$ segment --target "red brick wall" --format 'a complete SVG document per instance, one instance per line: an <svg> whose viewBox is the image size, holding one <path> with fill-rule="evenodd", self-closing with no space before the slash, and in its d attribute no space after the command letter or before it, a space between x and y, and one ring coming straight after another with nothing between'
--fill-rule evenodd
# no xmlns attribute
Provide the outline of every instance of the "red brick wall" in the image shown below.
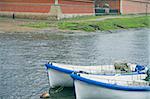
<svg viewBox="0 0 150 99"><path fill-rule="evenodd" d="M23 5L9 4L0 4L0 11L16 12L29 12L42 13L48 13L50 10L50 6L37 6L27 5Z"/></svg>
<svg viewBox="0 0 150 99"><path fill-rule="evenodd" d="M13 2L22 3L54 3L54 0L0 0L0 2L12 2L15 3Z"/></svg>
<svg viewBox="0 0 150 99"><path fill-rule="evenodd" d="M127 0L122 0L122 10L123 14L135 14L142 13L146 13L146 7L146 3L141 3L147 1L145 0L135 0L138 1L142 1L140 2L135 2ZM148 4L148 8L147 9L148 9L148 13L150 13L150 4Z"/></svg>
<svg viewBox="0 0 150 99"><path fill-rule="evenodd" d="M49 5L54 3L54 0L0 0L0 11L4 11L17 12L27 12L42 13L47 13L49 12L51 7L51 6Z"/></svg>
<svg viewBox="0 0 150 99"><path fill-rule="evenodd" d="M72 0L59 0L59 5L60 3L63 14L85 14L83 13L87 14L90 13L94 13L94 6L93 2L82 2L86 0L84 0L82 1ZM87 1L91 1L89 0L87 0Z"/></svg>

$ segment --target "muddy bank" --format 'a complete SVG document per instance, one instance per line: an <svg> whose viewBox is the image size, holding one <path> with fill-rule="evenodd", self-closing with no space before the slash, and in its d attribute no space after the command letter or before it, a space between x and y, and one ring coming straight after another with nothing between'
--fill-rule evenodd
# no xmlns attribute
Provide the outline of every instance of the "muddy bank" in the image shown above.
<svg viewBox="0 0 150 99"><path fill-rule="evenodd" d="M72 32L68 30L69 31L64 30L60 30L54 27L42 28L43 29L39 28L36 28L23 26L21 25L28 24L38 22L44 22L47 20L36 20L22 19L17 19L5 18L1 18L0 16L0 33L12 33L10 34L15 33L29 33L42 32L47 31L55 33L56 31L56 33L59 32L63 32L61 33L66 32ZM76 32L78 31L73 31Z"/></svg>
<svg viewBox="0 0 150 99"><path fill-rule="evenodd" d="M5 32L28 32L35 31L39 30L34 28L28 27L23 27L20 25L25 24L32 22L34 22L34 20L29 20L21 19L17 19L5 18L1 18L0 16L0 33Z"/></svg>

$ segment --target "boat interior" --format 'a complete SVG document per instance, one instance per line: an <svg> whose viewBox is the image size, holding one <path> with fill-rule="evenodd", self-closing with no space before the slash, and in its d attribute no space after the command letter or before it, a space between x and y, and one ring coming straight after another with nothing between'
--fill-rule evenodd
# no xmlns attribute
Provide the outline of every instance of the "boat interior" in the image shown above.
<svg viewBox="0 0 150 99"><path fill-rule="evenodd" d="M79 75L82 77L92 80L105 83L112 84L127 86L149 86L150 84L150 83L144 80L145 79L147 75L145 74L126 75L116 74L115 76L101 75L82 74L80 73Z"/></svg>
<svg viewBox="0 0 150 99"><path fill-rule="evenodd" d="M89 66L85 66L71 65L62 64L56 63L52 63L53 65L64 69L73 70L74 71L87 73L92 74L118 74L118 73L122 74L123 72L123 74L129 72L127 73L134 71L136 66L135 64L130 64L130 67L128 71L122 70L117 68L113 65L103 65L91 66L93 65Z"/></svg>

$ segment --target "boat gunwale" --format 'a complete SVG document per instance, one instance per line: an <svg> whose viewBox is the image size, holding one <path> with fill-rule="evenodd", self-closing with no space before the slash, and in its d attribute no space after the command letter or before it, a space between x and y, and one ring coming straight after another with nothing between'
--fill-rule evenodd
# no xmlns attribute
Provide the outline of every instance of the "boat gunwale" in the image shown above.
<svg viewBox="0 0 150 99"><path fill-rule="evenodd" d="M70 74L74 72L73 70L66 69L56 66L55 66L52 64L46 64L44 65L48 68L47 69L49 68L60 71L61 72L68 74Z"/></svg>
<svg viewBox="0 0 150 99"><path fill-rule="evenodd" d="M83 77L80 76L76 74L71 74L70 76L75 80L77 80L90 84L98 86L105 88L116 90L129 91L143 91L141 92L145 91L148 92L149 91L150 93L150 86L139 86L141 87L133 86L126 86L113 84L105 83L98 81L93 80Z"/></svg>
<svg viewBox="0 0 150 99"><path fill-rule="evenodd" d="M72 74L74 72L78 72L74 70L71 70L57 66L53 65L53 63L47 63L49 64L45 64L45 65L47 69L50 68L67 74ZM132 74L120 74L125 76L126 75L131 75L142 74L146 74L143 72L132 72ZM94 74L97 75L102 75L111 76L115 76L117 74ZM89 74L90 74L90 73L89 72Z"/></svg>

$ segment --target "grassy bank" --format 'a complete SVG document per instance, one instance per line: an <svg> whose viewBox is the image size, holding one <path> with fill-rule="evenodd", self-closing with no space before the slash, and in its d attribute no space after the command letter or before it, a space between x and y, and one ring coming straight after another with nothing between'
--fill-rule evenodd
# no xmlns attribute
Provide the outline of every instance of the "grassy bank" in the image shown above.
<svg viewBox="0 0 150 99"><path fill-rule="evenodd" d="M115 17L117 18L105 18L105 16L97 16L99 17L93 16L89 17L89 16L87 17L82 17L76 18L64 19L57 22L39 22L23 25L25 26L37 28L54 27L65 30L78 30L90 32L99 30L102 31L110 30L123 29L135 28L150 27L150 16L141 16L137 17L133 16L135 17L129 16L131 17L125 17L123 16L119 18Z"/></svg>
<svg viewBox="0 0 150 99"><path fill-rule="evenodd" d="M149 25L150 20L150 16L143 16L141 17L136 17L124 18L120 18L108 19L100 21L93 21L85 22L87 21L83 22L59 22L58 27L61 29L77 30L90 31L88 32L99 30L103 31L107 30L111 30L122 29L135 28L150 27L150 23Z"/></svg>

